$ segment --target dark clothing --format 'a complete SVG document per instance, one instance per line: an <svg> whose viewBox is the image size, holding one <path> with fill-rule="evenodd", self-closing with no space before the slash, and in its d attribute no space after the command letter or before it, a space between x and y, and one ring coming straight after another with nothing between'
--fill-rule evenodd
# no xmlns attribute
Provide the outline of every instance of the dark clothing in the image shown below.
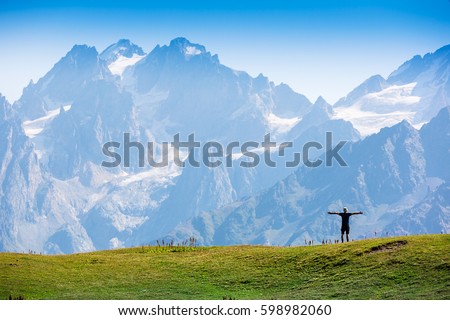
<svg viewBox="0 0 450 320"><path fill-rule="evenodd" d="M337 214L340 216L341 216L342 220L342 225L341 229L344 228L350 227L349 226L349 220L350 216L354 213L349 213L342 212Z"/></svg>
<svg viewBox="0 0 450 320"><path fill-rule="evenodd" d="M341 233L345 233L349 234L350 232L350 228L348 224L346 226L342 225L341 228Z"/></svg>
<svg viewBox="0 0 450 320"><path fill-rule="evenodd" d="M328 212L328 214L336 214L340 216L342 220L341 231L341 241L344 242L344 232L346 235L347 243L349 240L349 232L350 234L349 220L350 216L357 214L362 214L362 212L358 212L350 213L349 211L348 213L346 208L344 208L344 212Z"/></svg>

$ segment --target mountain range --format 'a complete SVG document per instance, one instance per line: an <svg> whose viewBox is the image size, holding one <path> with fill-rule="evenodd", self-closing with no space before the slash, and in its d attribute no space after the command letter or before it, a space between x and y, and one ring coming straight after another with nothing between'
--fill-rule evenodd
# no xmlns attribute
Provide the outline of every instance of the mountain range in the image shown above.
<svg viewBox="0 0 450 320"><path fill-rule="evenodd" d="M371 77L332 106L320 97L314 103L285 84L277 85L261 74L256 77L221 64L218 56L184 38L176 38L167 45L157 46L149 53L130 41L123 38L100 53L93 47L77 44L40 79L24 88L21 98L11 104L0 95L0 251L33 251L53 254L79 252L149 244L161 239L178 242L194 236L203 245L251 244L302 245L311 240L316 242L337 237L339 233L339 220L325 213L348 207L353 211L364 211L363 215L352 218L352 237L356 239L384 234L446 233L450 231L450 46L405 62L386 79L378 75ZM213 140L224 146L234 142L263 142L267 133L278 146L269 152L257 148L253 150L262 159L269 155L276 166L259 165L249 168L240 165L249 156L235 149L228 155L231 163L214 168L206 166L178 166L170 156L167 166L157 167L139 163L138 148L131 148L130 165L103 167L102 162L109 159L104 152L105 142L120 142L117 152L125 152L125 132L133 142L152 142L156 159L162 156L165 142L173 141L176 134L185 142L191 133L202 145ZM309 159L324 162L316 168L304 165L286 166L286 159L291 160L299 153L304 156L302 146L313 141L325 148L311 148ZM331 132L334 146L341 141L345 142L339 152L347 166L342 166L334 159L331 166L326 165L327 132ZM188 155L186 150L179 150L183 159L194 156L201 160L200 151ZM279 147L282 142L292 142L291 148Z"/></svg>

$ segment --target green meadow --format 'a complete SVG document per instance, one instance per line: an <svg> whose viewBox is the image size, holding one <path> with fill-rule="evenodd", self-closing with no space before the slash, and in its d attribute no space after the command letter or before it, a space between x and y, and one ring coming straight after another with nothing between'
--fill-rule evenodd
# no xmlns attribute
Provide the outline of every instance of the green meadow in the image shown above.
<svg viewBox="0 0 450 320"><path fill-rule="evenodd" d="M7 253L0 253L0 299L16 299L20 297L26 299L450 299L450 235L423 235L389 238L369 239L340 244L292 247L249 246L201 247L156 247L150 246L68 255L42 255Z"/></svg>

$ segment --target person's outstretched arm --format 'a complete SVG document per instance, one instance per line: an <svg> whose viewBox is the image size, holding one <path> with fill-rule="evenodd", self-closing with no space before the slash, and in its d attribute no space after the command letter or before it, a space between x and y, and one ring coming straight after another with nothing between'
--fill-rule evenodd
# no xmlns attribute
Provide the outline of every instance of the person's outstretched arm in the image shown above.
<svg viewBox="0 0 450 320"><path fill-rule="evenodd" d="M350 214L352 215L363 214L363 212L359 211L361 212L356 212Z"/></svg>
<svg viewBox="0 0 450 320"><path fill-rule="evenodd" d="M326 212L329 214L340 214L337 212Z"/></svg>

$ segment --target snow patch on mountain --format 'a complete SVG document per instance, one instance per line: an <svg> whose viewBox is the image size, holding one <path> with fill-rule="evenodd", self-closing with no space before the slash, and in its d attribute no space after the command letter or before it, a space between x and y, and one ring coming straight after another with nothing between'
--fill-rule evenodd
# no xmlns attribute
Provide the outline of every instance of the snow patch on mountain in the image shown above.
<svg viewBox="0 0 450 320"><path fill-rule="evenodd" d="M112 221L112 225L118 230L116 231L122 232L128 229L133 229L143 224L147 219L146 217L133 216L127 215L120 213L118 213L113 216Z"/></svg>
<svg viewBox="0 0 450 320"><path fill-rule="evenodd" d="M392 126L406 119L406 120L411 121L416 113L412 112L393 112L386 114L379 114L374 112L362 111L360 105L355 104L352 108L342 108L336 109L332 119L343 119L349 121L353 124L354 128L358 130L362 137L363 137L377 133L383 128Z"/></svg>
<svg viewBox="0 0 450 320"><path fill-rule="evenodd" d="M362 100L362 104L364 105L364 109L376 111L380 111L376 107L380 105L389 106L395 106L397 110L398 106L409 106L418 103L421 99L421 97L413 95L413 91L417 85L417 82L407 84L403 85L394 85L384 89L378 92L371 93L366 95Z"/></svg>
<svg viewBox="0 0 450 320"><path fill-rule="evenodd" d="M198 55L202 53L203 52L194 46L187 46L185 49L185 55L188 56L193 56Z"/></svg>
<svg viewBox="0 0 450 320"><path fill-rule="evenodd" d="M166 167L160 168L151 168L150 170L142 172L135 174L127 174L123 180L119 182L119 186L126 186L131 183L146 180L151 180L155 182L157 181L161 183L169 181L174 178L181 174L181 167L177 166L170 162L170 165Z"/></svg>
<svg viewBox="0 0 450 320"><path fill-rule="evenodd" d="M108 65L108 67L112 74L122 76L122 75L126 68L131 66L135 64L144 58L145 58L145 55L132 54L134 55L130 58L124 56L120 56L114 61Z"/></svg>
<svg viewBox="0 0 450 320"><path fill-rule="evenodd" d="M378 132L381 127L392 125L403 120L408 120L415 128L419 128L436 116L441 108L450 104L450 44L434 52L421 56L417 55L403 64L386 79L380 76L374 76L368 79L334 105L335 116L351 121L355 126L364 135L372 134ZM348 113L343 109L349 108Z"/></svg>
<svg viewBox="0 0 450 320"><path fill-rule="evenodd" d="M131 58L136 55L139 56L145 56L145 52L138 46L127 39L122 39L117 42L111 45L104 50L99 56L100 59L104 60L108 65L122 57Z"/></svg>
<svg viewBox="0 0 450 320"><path fill-rule="evenodd" d="M60 114L61 108L56 108L58 109L51 110L46 112L46 115L36 119L23 121L22 126L26 135L30 138L34 138L41 133L47 124L56 117ZM67 111L71 109L71 105L66 105L62 107L64 111Z"/></svg>
<svg viewBox="0 0 450 320"><path fill-rule="evenodd" d="M272 113L269 113L265 118L267 122L270 132L276 133L280 133L280 134L289 132L291 129L301 121L301 117L285 118L283 118L279 117Z"/></svg>
<svg viewBox="0 0 450 320"><path fill-rule="evenodd" d="M360 132L362 136L367 136L378 132L385 127L390 127L404 120L414 123L414 119L416 112L412 106L420 102L421 97L412 95L417 83L413 82L405 85L394 85L377 92L366 94L350 106L334 108L333 119L343 119L352 122L353 126ZM420 128L423 123L415 123L416 128Z"/></svg>

